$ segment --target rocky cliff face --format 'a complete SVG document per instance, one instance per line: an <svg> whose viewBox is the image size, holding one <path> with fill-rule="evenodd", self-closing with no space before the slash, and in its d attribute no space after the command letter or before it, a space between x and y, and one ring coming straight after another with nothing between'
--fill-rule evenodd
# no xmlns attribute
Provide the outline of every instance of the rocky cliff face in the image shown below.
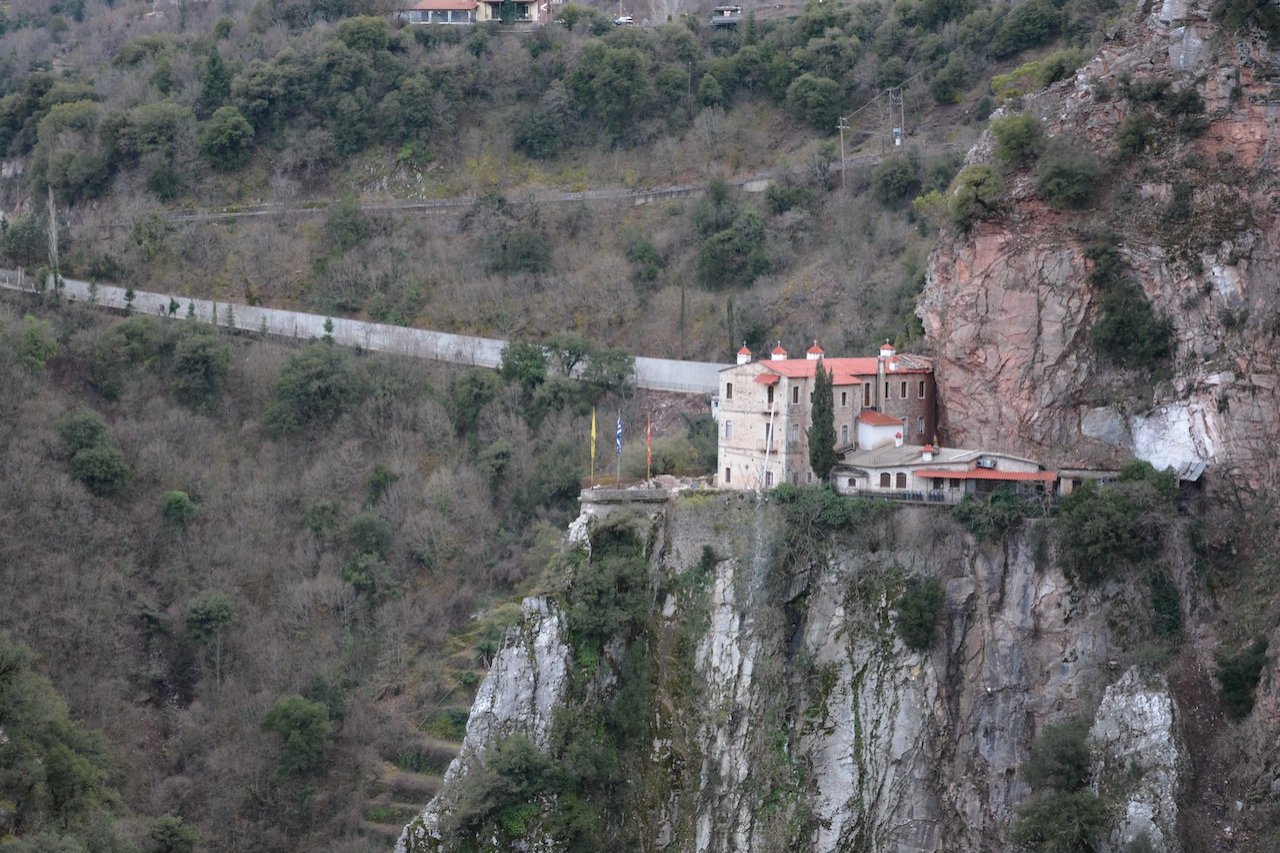
<svg viewBox="0 0 1280 853"><path fill-rule="evenodd" d="M1001 546L977 544L936 510L904 508L869 520L851 535L820 536L818 557L780 573L777 554L787 541L776 503L744 494L684 498L653 514L649 569L652 606L645 634L631 641L660 651L676 633L695 631L694 653L683 663L678 655L654 654L651 749L637 761L621 807L642 849L704 851L1007 849L1015 807L1030 793L1017 771L1042 725L1101 707L1095 726L1101 784L1135 816L1116 830L1118 839L1152 827L1171 835L1178 824L1172 796L1184 770L1169 691L1131 674L1103 695L1130 645L1148 629L1147 599L1118 585L1087 592L1073 588L1053 565L1043 526L1032 524ZM555 698L574 665L560 610L547 600L534 599L485 682L467 731L467 743L440 796L406 831L397 851L436 850L433 829L459 780L500 736L519 731L545 747ZM937 576L944 592L938 638L923 654L905 646L896 627L896 603L910 576ZM533 849L557 849L557 839L532 831L522 840ZM1140 790L1126 773L1134 757L1150 766ZM599 699L610 701L618 685L605 678Z"/></svg>
<svg viewBox="0 0 1280 853"><path fill-rule="evenodd" d="M1280 110L1272 84L1278 57L1261 39L1224 32L1209 21L1209 4L1200 0L1168 0L1162 5L1144 4L1073 78L1025 99L1024 108L1038 117L1050 139L1071 137L1106 160L1108 173L1090 210L1064 212L1047 207L1030 172L1009 174L1006 212L963 233L943 233L930 260L926 288L918 308L934 352L946 443L1023 452L1059 466L1108 466L1132 454L1161 466L1206 461L1214 481L1255 491L1276 486L1274 414L1280 409L1276 315L1280 277L1280 181ZM1119 234L1118 251L1154 307L1173 321L1177 348L1168 378L1118 373L1100 362L1089 344L1089 330L1098 315L1098 295L1090 285L1085 235L1106 226ZM1145 153L1120 154L1116 130L1128 116L1157 112L1128 88L1166 81L1172 93L1191 89L1203 99L1202 133L1157 133ZM968 155L970 164L993 160L989 135Z"/></svg>

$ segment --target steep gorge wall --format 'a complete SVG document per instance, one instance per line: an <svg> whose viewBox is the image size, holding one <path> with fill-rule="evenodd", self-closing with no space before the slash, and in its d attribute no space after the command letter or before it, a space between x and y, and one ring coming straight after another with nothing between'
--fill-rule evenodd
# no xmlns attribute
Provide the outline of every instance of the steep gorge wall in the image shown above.
<svg viewBox="0 0 1280 853"><path fill-rule="evenodd" d="M1018 773L1034 735L1045 723L1078 713L1091 715L1148 618L1144 596L1118 585L1087 592L1074 589L1054 566L1043 526L1032 524L1001 546L977 544L935 509L903 508L871 521L851 534L821 536L821 559L782 572L776 559L782 536L778 506L765 496L695 495L650 513L654 527L650 557L651 612L645 642L661 651L669 638L694 626L699 634L691 661L658 652L655 658L652 751L636 763L624 810L644 849L705 851L1005 849L1015 808L1030 792ZM553 696L573 666L560 606L548 598L527 599L525 618L483 686L460 762L451 769L444 794L406 832L398 851L435 850L431 827L450 806L450 790L498 738L518 732L545 746L549 713L539 696ZM928 653L912 652L899 639L892 610L908 576L936 575L946 591L937 640ZM557 849L555 840L535 835L526 840L537 849ZM1171 816L1163 815L1166 834L1175 832ZM704 546L716 555L708 567Z"/></svg>
<svg viewBox="0 0 1280 853"><path fill-rule="evenodd" d="M968 233L944 232L930 260L926 287L918 308L936 364L945 441L960 446L986 446L1031 455L1057 466L1109 466L1132 454L1162 466L1206 461L1213 481L1255 492L1277 486L1275 413L1280 410L1280 327L1275 320L1280 302L1280 180L1280 100L1273 84L1280 58L1260 37L1229 33L1212 24L1205 0L1168 0L1136 8L1111 41L1072 78L1025 99L1024 108L1039 118L1050 139L1070 137L1107 160L1108 173L1090 210L1064 212L1046 206L1029 171L1009 174L1006 210L1000 216L975 224ZM1119 233L1119 253L1156 309L1173 320L1177 346L1170 377L1156 383L1151 375L1118 375L1099 360L1089 345L1089 328L1098 316L1097 295L1088 282L1087 234L1104 227ZM1151 108L1122 96L1125 81L1168 81L1174 90L1192 89L1204 99L1207 128L1193 139L1166 133L1148 153L1132 157L1117 153L1116 130L1125 117ZM969 164L993 161L989 133L968 157ZM1171 205L1177 193L1189 193L1178 210Z"/></svg>

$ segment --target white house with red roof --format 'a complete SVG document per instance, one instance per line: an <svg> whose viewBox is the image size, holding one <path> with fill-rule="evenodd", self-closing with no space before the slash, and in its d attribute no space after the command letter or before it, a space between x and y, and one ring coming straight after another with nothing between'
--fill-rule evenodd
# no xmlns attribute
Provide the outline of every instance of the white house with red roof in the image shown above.
<svg viewBox="0 0 1280 853"><path fill-rule="evenodd" d="M833 486L841 493L891 497L942 503L956 503L968 494L986 494L1004 486L1022 494L1047 494L1056 491L1059 472L1045 470L1037 461L998 452L935 447L931 445L913 446L892 443L884 446L846 452L832 474Z"/></svg>
<svg viewBox="0 0 1280 853"><path fill-rule="evenodd" d="M719 426L717 484L725 488L763 489L785 482L800 485L817 481L810 467L807 432L811 424L811 398L818 363L832 376L835 432L838 453L892 444L919 445L932 440L936 426L936 407L932 363L927 357L899 353L887 342L876 357L828 357L815 341L803 358L791 358L779 342L766 360L756 360L746 345L739 351L736 364L721 371L717 407Z"/></svg>

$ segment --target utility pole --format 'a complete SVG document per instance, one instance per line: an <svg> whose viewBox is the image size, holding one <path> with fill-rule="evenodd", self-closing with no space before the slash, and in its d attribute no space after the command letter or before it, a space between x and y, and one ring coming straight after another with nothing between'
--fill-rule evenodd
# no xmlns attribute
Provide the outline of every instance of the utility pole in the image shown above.
<svg viewBox="0 0 1280 853"><path fill-rule="evenodd" d="M838 121L837 127L840 135L840 162L841 184L842 196L846 190L845 167L846 156L845 155L845 150L844 131L850 129L845 117L841 116Z"/></svg>
<svg viewBox="0 0 1280 853"><path fill-rule="evenodd" d="M49 245L51 273L55 294L59 291L61 281L58 252L58 233L56 209L53 190L51 184L48 186L49 236Z"/></svg>
<svg viewBox="0 0 1280 853"><path fill-rule="evenodd" d="M902 87L896 87L888 90L887 107L889 129L893 147L901 147L905 128L905 111Z"/></svg>

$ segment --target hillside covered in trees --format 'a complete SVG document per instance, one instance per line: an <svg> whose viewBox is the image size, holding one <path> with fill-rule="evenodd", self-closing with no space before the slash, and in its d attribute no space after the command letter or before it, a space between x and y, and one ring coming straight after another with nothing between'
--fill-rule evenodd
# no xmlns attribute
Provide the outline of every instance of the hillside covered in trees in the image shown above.
<svg viewBox="0 0 1280 853"><path fill-rule="evenodd" d="M44 215L49 186L61 203L62 272L177 293L309 308L445 329L537 339L565 327L641 354L724 359L745 339L756 345L772 338L822 339L830 350L856 351L885 336L909 341L918 331L910 310L930 243L930 228L909 206L915 196L946 188L994 101L990 76L1018 67L1013 92L1070 75L1116 7L1077 0L1012 5L902 0L896 3L810 4L790 18L748 18L738 29L711 29L696 8L650 27L616 27L593 7L565 5L559 23L529 32L497 27L400 26L382 8L356 3L261 2L254 4L10 4L0 40L0 147L10 159L3 192L9 212ZM711 186L709 194L648 204L542 203L545 194L674 185ZM182 211L235 209L267 203L293 210L273 217L213 221L178 217ZM443 213L403 214L362 209L375 201L473 199ZM850 113L849 169L839 170L836 119ZM764 173L773 177L765 192L742 193L733 182ZM885 112L889 87L901 87L904 108L897 120ZM905 123L905 147L889 146L890 126ZM38 249L10 263L42 265L48 254Z"/></svg>

